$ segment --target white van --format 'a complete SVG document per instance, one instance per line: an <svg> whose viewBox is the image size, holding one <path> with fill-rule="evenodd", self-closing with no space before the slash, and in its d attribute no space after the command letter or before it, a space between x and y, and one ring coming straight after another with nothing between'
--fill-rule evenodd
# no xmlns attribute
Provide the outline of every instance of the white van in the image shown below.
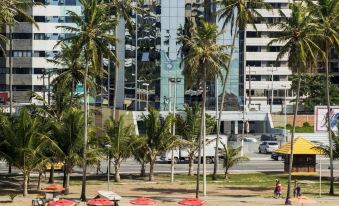
<svg viewBox="0 0 339 206"><path fill-rule="evenodd" d="M206 159L206 163L210 164L213 163L215 154L216 135L207 135L206 137L206 141L207 143L205 149ZM174 162L177 163L188 160L188 153L187 149L183 148L175 148L177 149L173 150L174 154ZM172 150L164 152L160 156L160 160L164 162L170 163L171 162L172 154ZM226 144L227 140L227 136L225 135L220 135L220 141L225 144ZM198 159L198 149L195 153L195 158ZM223 146L219 143L219 150L223 150ZM201 157L203 154L203 150L201 147Z"/></svg>

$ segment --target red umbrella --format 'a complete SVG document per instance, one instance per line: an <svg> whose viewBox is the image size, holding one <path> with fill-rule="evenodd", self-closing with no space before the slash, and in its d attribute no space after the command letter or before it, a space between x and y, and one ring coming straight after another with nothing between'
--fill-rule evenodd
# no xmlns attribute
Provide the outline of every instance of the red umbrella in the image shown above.
<svg viewBox="0 0 339 206"><path fill-rule="evenodd" d="M131 202L129 203L136 205L152 205L156 204L156 201L152 199L148 198L137 198L129 201Z"/></svg>
<svg viewBox="0 0 339 206"><path fill-rule="evenodd" d="M65 200L52 201L48 203L48 206L74 206L75 204L75 202L74 201L63 199Z"/></svg>
<svg viewBox="0 0 339 206"><path fill-rule="evenodd" d="M205 204L205 201L198 198L187 198L185 199L184 199L178 202L178 204L188 206L201 206Z"/></svg>
<svg viewBox="0 0 339 206"><path fill-rule="evenodd" d="M43 189L43 190L50 191L64 191L65 189L65 188L59 185L55 184L48 184L50 185L46 185Z"/></svg>
<svg viewBox="0 0 339 206"><path fill-rule="evenodd" d="M110 201L106 199L100 198L96 199L94 199L87 201L87 204L91 206L114 206L114 202Z"/></svg>

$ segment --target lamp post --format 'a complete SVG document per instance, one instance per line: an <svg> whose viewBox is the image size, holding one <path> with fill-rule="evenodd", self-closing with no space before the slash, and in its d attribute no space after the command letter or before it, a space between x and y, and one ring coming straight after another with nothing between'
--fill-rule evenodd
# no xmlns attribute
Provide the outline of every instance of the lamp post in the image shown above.
<svg viewBox="0 0 339 206"><path fill-rule="evenodd" d="M284 122L285 138L286 142L288 142L287 127L286 129L287 121L287 107L286 109L287 105L286 101L287 91L287 87L286 85L282 85L282 86L284 89Z"/></svg>
<svg viewBox="0 0 339 206"><path fill-rule="evenodd" d="M149 83L143 83L143 86L146 86L146 110L147 112L149 108L148 103L149 105Z"/></svg>
<svg viewBox="0 0 339 206"><path fill-rule="evenodd" d="M173 107L173 114L175 118L176 112L176 107L177 89L177 83L179 83L181 82L181 78L171 77L173 78L169 78L170 89L172 84L173 82L174 86L174 90ZM171 182L174 182L174 153L174 149L172 149L171 154ZM175 121L173 124L172 130L172 134L174 137L175 133ZM171 110L168 111L171 112ZM168 90L170 91L172 90Z"/></svg>
<svg viewBox="0 0 339 206"><path fill-rule="evenodd" d="M276 69L274 71L273 66L275 65L271 64L271 98L270 111L271 115L273 111L274 92L274 86L273 88L274 84L274 79L273 81L274 77L273 74Z"/></svg>
<svg viewBox="0 0 339 206"><path fill-rule="evenodd" d="M107 148L107 183L108 191L110 191L110 164L109 151L111 147L112 146L108 144L104 146Z"/></svg>

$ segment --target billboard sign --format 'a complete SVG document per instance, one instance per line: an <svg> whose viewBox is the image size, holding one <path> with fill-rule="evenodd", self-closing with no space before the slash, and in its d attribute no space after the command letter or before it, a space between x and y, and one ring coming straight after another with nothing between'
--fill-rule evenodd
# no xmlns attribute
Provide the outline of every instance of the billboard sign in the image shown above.
<svg viewBox="0 0 339 206"><path fill-rule="evenodd" d="M315 132L327 132L327 124L328 126L327 119L327 113L328 111L326 106L316 106L314 112L315 110ZM331 130L334 132L338 132L337 122L338 124L339 122L339 106L331 106L330 113L330 120Z"/></svg>

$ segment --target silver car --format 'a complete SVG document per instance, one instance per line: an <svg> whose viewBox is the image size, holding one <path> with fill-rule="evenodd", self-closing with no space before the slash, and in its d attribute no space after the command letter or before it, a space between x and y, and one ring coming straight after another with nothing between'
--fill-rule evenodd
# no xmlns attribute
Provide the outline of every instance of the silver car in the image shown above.
<svg viewBox="0 0 339 206"><path fill-rule="evenodd" d="M279 145L277 141L263 141L259 146L258 151L259 149L259 153L271 153L279 148Z"/></svg>

